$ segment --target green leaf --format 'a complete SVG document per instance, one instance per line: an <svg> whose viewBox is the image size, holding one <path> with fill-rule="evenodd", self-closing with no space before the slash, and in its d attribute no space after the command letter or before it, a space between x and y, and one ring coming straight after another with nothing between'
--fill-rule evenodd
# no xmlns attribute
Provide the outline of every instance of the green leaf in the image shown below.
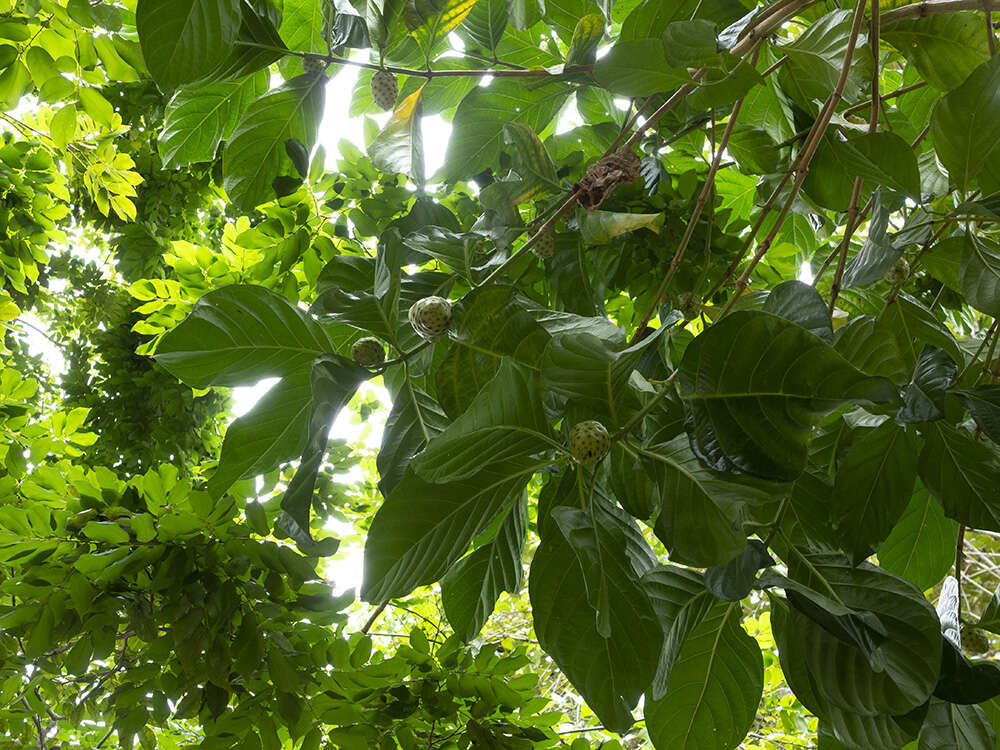
<svg viewBox="0 0 1000 750"><path fill-rule="evenodd" d="M628 537L638 531L600 503L593 503L588 519L586 512L569 508L562 524L553 524L534 554L530 572L529 589L535 632L539 641L602 722L611 731L623 732L633 724L632 709L653 677L663 640L663 631L626 549ZM570 526L572 539L566 539L562 525ZM602 611L595 610L592 601L602 601Z"/></svg>
<svg viewBox="0 0 1000 750"><path fill-rule="evenodd" d="M982 236L968 234L959 274L959 282L961 291L970 305L983 313L993 316L1000 316L1000 245Z"/></svg>
<svg viewBox="0 0 1000 750"><path fill-rule="evenodd" d="M522 123L508 123L504 125L504 142L514 147L514 169L528 185L549 191L559 190L560 185L555 166L541 141L531 128Z"/></svg>
<svg viewBox="0 0 1000 750"><path fill-rule="evenodd" d="M114 522L107 522L91 521L84 526L81 533L89 539L111 545L120 545L129 543L129 534L120 526Z"/></svg>
<svg viewBox="0 0 1000 750"><path fill-rule="evenodd" d="M434 47L465 19L475 4L477 0L407 0L403 13L403 17L412 33L412 37L423 52L425 57L429 57Z"/></svg>
<svg viewBox="0 0 1000 750"><path fill-rule="evenodd" d="M647 229L658 234L663 226L666 214L660 213L646 214L592 210L583 212L579 220L581 235L585 244L590 245L601 245L609 243L615 237L640 229Z"/></svg>
<svg viewBox="0 0 1000 750"><path fill-rule="evenodd" d="M324 105L324 76L301 75L288 81L282 86L253 101L245 111L223 153L224 188L233 202L247 211L276 197L276 182L284 178L299 181L300 177L286 151L286 142L292 139L299 141L310 154L315 143Z"/></svg>
<svg viewBox="0 0 1000 750"><path fill-rule="evenodd" d="M333 12L333 5L325 0L293 0L283 5L281 23L277 32L289 49L326 55L329 51L324 35L324 31Z"/></svg>
<svg viewBox="0 0 1000 750"><path fill-rule="evenodd" d="M740 503L748 493L748 488L731 483L704 468L692 452L686 435L681 435L661 446L657 446L655 452L643 450L641 455L656 463L646 465L659 486L661 507L655 522L654 532L667 548L673 561L692 566L707 567L725 564L741 553L745 547L746 537L739 522Z"/></svg>
<svg viewBox="0 0 1000 750"><path fill-rule="evenodd" d="M887 419L879 427L867 430L853 441L846 455L839 462L834 485L832 516L841 548L848 552L856 564L873 554L889 534L910 500L916 478L920 442L915 432Z"/></svg>
<svg viewBox="0 0 1000 750"><path fill-rule="evenodd" d="M936 611L911 584L867 563L855 568L839 555L811 555L807 556L815 572L809 575L815 581L817 574L845 605L859 611L873 612L885 627L889 637L878 648L879 670L872 669L867 656L859 649L842 641L795 609L790 610L772 598L772 621L779 650L782 670L795 694L809 710L830 723L841 742L853 731L860 717L879 715L901 716L923 705L936 686L941 663L941 637Z"/></svg>
<svg viewBox="0 0 1000 750"><path fill-rule="evenodd" d="M895 347L899 353L907 370L907 376L914 369L926 344L944 350L954 362L964 362L964 357L954 337L946 326L939 321L927 308L906 294L900 294L894 303L890 304L876 326L888 332L895 342Z"/></svg>
<svg viewBox="0 0 1000 750"><path fill-rule="evenodd" d="M881 37L900 51L930 85L943 91L949 91L961 85L977 66L989 59L989 49L983 30L983 23L980 17L972 12L957 12L945 14L934 14L923 18L902 20L883 27Z"/></svg>
<svg viewBox="0 0 1000 750"><path fill-rule="evenodd" d="M931 135L939 161L947 168L950 179L961 190L968 190L990 158L991 151L995 150L1000 142L1000 58L995 57L976 68L962 85L942 97L935 107L931 119Z"/></svg>
<svg viewBox="0 0 1000 750"><path fill-rule="evenodd" d="M852 12L848 10L836 10L823 16L812 24L792 41L779 47L780 51L789 57L788 77L804 77L812 86L810 90L819 90L823 92L822 98L836 87L848 46L852 21ZM844 90L845 101L854 102L870 76L871 58L864 55L864 47L859 47L856 51ZM806 96L807 102L818 97Z"/></svg>
<svg viewBox="0 0 1000 750"><path fill-rule="evenodd" d="M543 83L539 85L527 85L513 78L499 78L486 87L476 87L461 101L453 121L453 129L448 145L443 175L445 181L450 182L476 174L485 168L495 166L502 148L504 127L508 123L523 123L536 133L541 132L557 113L570 92L566 85L561 83Z"/></svg>
<svg viewBox="0 0 1000 750"><path fill-rule="evenodd" d="M424 153L421 126L421 98L423 86L398 104L386 124L368 147L368 152L374 166L379 170L390 173L402 173L412 178L418 189L422 189L425 181L424 166Z"/></svg>
<svg viewBox="0 0 1000 750"><path fill-rule="evenodd" d="M548 462L521 459L488 465L471 477L442 484L432 484L422 479L410 468L376 513L366 540L362 598L374 603L405 595L418 586L435 582L465 553L473 539L486 528L495 516L517 499L533 473Z"/></svg>
<svg viewBox="0 0 1000 750"><path fill-rule="evenodd" d="M265 393L250 411L236 419L227 428L217 469L210 479L207 488L214 497L219 498L235 481L267 473L284 462L300 457L305 448L311 402L312 398L308 370L304 368L281 380Z"/></svg>
<svg viewBox="0 0 1000 750"><path fill-rule="evenodd" d="M739 604L716 601L701 621L688 632L679 644L669 637L665 649L678 649L673 659L664 695L658 699L647 698L644 713L651 741L655 747L683 750L731 750L743 740L755 719L763 688L763 662L760 647L740 626L741 610ZM698 596L712 600L708 592Z"/></svg>
<svg viewBox="0 0 1000 750"><path fill-rule="evenodd" d="M522 556L527 528L527 508L526 495L522 494L520 498L512 503L494 538L457 562L441 580L442 604L449 622L457 636L465 642L469 642L478 635L493 611L500 593L505 590L513 594L520 589L523 579Z"/></svg>
<svg viewBox="0 0 1000 750"><path fill-rule="evenodd" d="M922 432L925 439L925 446L920 458L920 478L945 509L945 515L973 528L1000 532L1000 497L995 490L1000 484L1000 461L993 450L985 444L974 440L965 432L940 421L926 424Z"/></svg>
<svg viewBox="0 0 1000 750"><path fill-rule="evenodd" d="M757 572L765 568L775 565L775 561L770 555L761 541L749 538L745 549L741 554L724 565L709 568L705 572L705 586L712 595L725 601L738 601L748 596L753 587Z"/></svg>
<svg viewBox="0 0 1000 750"><path fill-rule="evenodd" d="M954 391L984 434L996 443L1000 445L1000 385L983 385L971 389Z"/></svg>
<svg viewBox="0 0 1000 750"><path fill-rule="evenodd" d="M662 34L662 39L665 55L669 64L679 68L711 65L720 59L716 38L716 25L711 21L703 19L674 21L666 26Z"/></svg>
<svg viewBox="0 0 1000 750"><path fill-rule="evenodd" d="M339 412L350 400L361 383L371 377L370 373L347 359L335 354L324 354L313 361L310 376L311 400L305 448L300 463L281 500L282 511L275 526L287 533L302 548L312 547L313 542L309 528L311 503L317 477L326 449L329 429Z"/></svg>
<svg viewBox="0 0 1000 750"><path fill-rule="evenodd" d="M386 497L401 480L412 457L418 453L430 439L444 430L448 422L447 418L436 400L418 387L408 375L403 385L393 400L393 405L384 429L382 443L376 461L379 477L379 489Z"/></svg>
<svg viewBox="0 0 1000 750"><path fill-rule="evenodd" d="M231 136L238 119L252 101L267 91L267 73L259 72L241 79L186 87L177 91L168 104L164 116L164 124L158 140L158 146L165 168L213 160L219 143Z"/></svg>
<svg viewBox="0 0 1000 750"><path fill-rule="evenodd" d="M910 581L922 590L928 590L939 582L950 570L954 562L954 552L958 530L957 523L945 517L942 507L922 484L918 483L908 505L880 549L878 555L879 564L887 570Z"/></svg>
<svg viewBox="0 0 1000 750"><path fill-rule="evenodd" d="M675 89L692 80L685 68L674 67L668 62L661 39L640 39L632 41L619 41L595 64L593 72L596 81L607 90L620 95L638 97Z"/></svg>
<svg viewBox="0 0 1000 750"><path fill-rule="evenodd" d="M207 75L230 55L239 32L241 20L240 0L140 0L136 10L136 26L145 63L158 86L165 91Z"/></svg>
<svg viewBox="0 0 1000 750"><path fill-rule="evenodd" d="M918 750L996 750L996 735L982 708L976 705L958 705L933 698L921 729Z"/></svg>
<svg viewBox="0 0 1000 750"><path fill-rule="evenodd" d="M820 416L848 402L893 403L899 399L895 387L883 378L871 377L852 366L823 340L791 322L766 312L740 311L731 314L694 339L685 352L679 371L680 394L692 410L692 444L698 456L712 468L733 473L747 473L778 480L794 480L804 467L812 427Z"/></svg>
<svg viewBox="0 0 1000 750"><path fill-rule="evenodd" d="M940 419L944 417L944 402L945 392L957 374L958 367L944 351L935 347L926 346L918 359L913 376L904 395L904 406L896 415L897 421L916 423Z"/></svg>
<svg viewBox="0 0 1000 750"><path fill-rule="evenodd" d="M242 23L237 41L231 54L210 76L210 81L238 80L264 69L284 56L283 50L287 49L268 13L260 13L249 0L242 0Z"/></svg>
<svg viewBox="0 0 1000 750"><path fill-rule="evenodd" d="M463 21L462 25L473 41L490 50L494 50L503 36L508 20L508 2L504 0L478 0Z"/></svg>
<svg viewBox="0 0 1000 750"><path fill-rule="evenodd" d="M281 296L263 287L247 285L233 285L209 292L201 297L185 320L161 339L156 355L157 362L183 381L194 387L251 385L266 377L282 377L304 369L318 356L333 351L333 345L323 328L308 314Z"/></svg>
<svg viewBox="0 0 1000 750"><path fill-rule="evenodd" d="M901 136L888 132L865 133L845 141L832 141L830 146L848 174L862 177L874 184L916 197L920 196L920 177L916 157L910 145Z"/></svg>
<svg viewBox="0 0 1000 750"><path fill-rule="evenodd" d="M518 459L547 451L558 445L549 435L550 429L544 413L536 373L505 358L501 363L496 375L476 396L466 411L438 435L430 439L425 449L411 461L410 466L415 473L428 482L440 483L469 478L487 465Z"/></svg>
<svg viewBox="0 0 1000 750"><path fill-rule="evenodd" d="M762 310L790 321L819 337L828 343L833 343L833 330L831 317L827 305L818 291L811 285L795 280L782 282L770 290Z"/></svg>
<svg viewBox="0 0 1000 750"><path fill-rule="evenodd" d="M580 17L574 28L565 63L570 66L575 65L592 64L598 47L604 35L605 25L604 17L598 13L590 13Z"/></svg>

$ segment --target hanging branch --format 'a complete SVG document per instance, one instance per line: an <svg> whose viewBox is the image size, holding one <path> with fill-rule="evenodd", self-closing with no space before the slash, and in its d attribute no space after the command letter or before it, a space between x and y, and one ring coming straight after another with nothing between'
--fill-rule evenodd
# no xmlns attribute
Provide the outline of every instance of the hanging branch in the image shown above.
<svg viewBox="0 0 1000 750"><path fill-rule="evenodd" d="M809 163L818 149L821 141L832 119L835 110L843 95L864 17L864 2L859 2L856 8L844 60L838 81L822 108L798 157L773 193L745 244L743 250L727 271L717 288L736 270L744 253L750 246L770 209L774 204L791 175L796 175L788 197L773 227L757 250L747 267L737 280L735 292L724 309L723 314L727 313L746 287L750 275L758 263L763 259L778 233L808 173Z"/></svg>
<svg viewBox="0 0 1000 750"><path fill-rule="evenodd" d="M844 237L840 248L838 262L831 289L829 308L831 316L835 308L836 301L840 291L851 239L854 232L865 217L858 217L858 204L863 178L857 177L854 183L849 206L847 224ZM869 135L877 132L881 105L879 57L880 47L880 11L879 0L871 0L872 11L871 28L871 47L874 63L874 69L872 79L872 92L870 116L868 130Z"/></svg>

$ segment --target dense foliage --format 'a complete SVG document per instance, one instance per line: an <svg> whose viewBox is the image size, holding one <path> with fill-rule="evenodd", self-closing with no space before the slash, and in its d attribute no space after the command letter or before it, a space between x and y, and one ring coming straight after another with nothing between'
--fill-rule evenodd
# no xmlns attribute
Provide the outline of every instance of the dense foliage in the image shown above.
<svg viewBox="0 0 1000 750"><path fill-rule="evenodd" d="M990 0L830 2L721 0L0 0L0 319L4 326L0 412L0 747L99 748L619 748L719 749L804 746L869 750L1000 747L1000 668L988 659L1000 629L1000 352L1000 74ZM341 546L365 546L360 602L325 577ZM276 381L249 411L231 419L229 389ZM441 139L451 123L443 166L431 175L423 139ZM63 373L29 346L30 335L45 336L66 360ZM363 118L364 144L326 138L352 118ZM327 438L336 419L366 423L353 441ZM326 96L355 74L354 92L329 103Z"/></svg>

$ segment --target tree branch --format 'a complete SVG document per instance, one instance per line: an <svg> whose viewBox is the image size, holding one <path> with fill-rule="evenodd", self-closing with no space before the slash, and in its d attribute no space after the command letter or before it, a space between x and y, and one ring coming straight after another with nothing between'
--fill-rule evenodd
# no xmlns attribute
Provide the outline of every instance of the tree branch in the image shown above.
<svg viewBox="0 0 1000 750"><path fill-rule="evenodd" d="M927 0L887 11L882 16L882 25L888 25L903 20L920 18L935 14L957 12L964 10L1000 10L1000 0Z"/></svg>

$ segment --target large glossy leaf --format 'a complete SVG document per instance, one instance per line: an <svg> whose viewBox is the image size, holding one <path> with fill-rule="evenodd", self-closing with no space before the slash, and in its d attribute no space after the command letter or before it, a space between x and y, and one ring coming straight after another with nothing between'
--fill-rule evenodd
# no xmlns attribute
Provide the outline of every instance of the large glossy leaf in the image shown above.
<svg viewBox="0 0 1000 750"><path fill-rule="evenodd" d="M925 439L925 446L920 458L920 476L926 486L944 507L945 515L971 527L1000 532L1000 497L996 490L1000 483L1000 461L994 451L984 443L974 440L965 432L940 421L927 424L922 431Z"/></svg>
<svg viewBox="0 0 1000 750"><path fill-rule="evenodd" d="M714 469L736 473L748 473L771 479L792 480L803 470L812 427L821 415L847 402L892 403L899 399L895 387L886 379L868 376L851 365L819 337L785 319L763 312L741 311L728 316L693 340L686 350L680 366L679 382L682 396L692 411L692 443L700 458Z"/></svg>
<svg viewBox="0 0 1000 750"><path fill-rule="evenodd" d="M923 591L939 583L952 567L954 561L958 527L956 522L945 517L942 507L922 484L918 483L908 505L878 552L879 564L887 570L910 581Z"/></svg>
<svg viewBox="0 0 1000 750"><path fill-rule="evenodd" d="M310 154L315 143L324 104L324 76L301 75L252 102L241 118L223 153L224 186L231 200L245 210L249 210L286 192L283 181L295 183L302 179L288 153L288 142L295 140Z"/></svg>
<svg viewBox="0 0 1000 750"><path fill-rule="evenodd" d="M436 44L465 19L475 4L476 0L409 0L404 7L403 18L412 32L413 37L427 58Z"/></svg>
<svg viewBox="0 0 1000 750"><path fill-rule="evenodd" d="M419 189L425 183L424 151L421 127L421 98L423 90L422 87L398 104L387 123L368 146L368 152L374 166L382 171L392 173L401 173L411 177Z"/></svg>
<svg viewBox="0 0 1000 750"><path fill-rule="evenodd" d="M913 376L904 395L904 405L897 414L896 419L901 422L917 423L936 420L944 417L944 402L945 392L957 374L958 366L943 350L930 346L926 346L918 359Z"/></svg>
<svg viewBox="0 0 1000 750"><path fill-rule="evenodd" d="M217 468L208 483L208 491L219 498L236 480L266 473L284 462L301 456L306 446L309 413L312 399L308 368L286 377L273 386L247 413L233 421L227 428Z"/></svg>
<svg viewBox="0 0 1000 750"><path fill-rule="evenodd" d="M766 312L787 319L829 343L833 343L833 331L832 322L828 307L819 292L811 285L795 280L780 283L771 290L762 308Z"/></svg>
<svg viewBox="0 0 1000 750"><path fill-rule="evenodd" d="M381 602L407 594L415 588L438 580L467 550L473 539L486 528L496 515L517 499L533 473L549 462L527 459L515 459L504 463L488 465L469 478L441 484L432 484L422 479L410 468L382 505L373 520L366 540L362 597L369 602Z"/></svg>
<svg viewBox="0 0 1000 750"><path fill-rule="evenodd" d="M850 554L855 563L859 563L877 550L888 535L910 500L917 474L917 461L920 450L920 442L914 429L902 427L891 420L887 420L878 427L868 430L854 439L847 453L839 463L834 485L832 517L841 547Z"/></svg>
<svg viewBox="0 0 1000 750"><path fill-rule="evenodd" d="M136 24L144 61L154 79L163 91L205 76L228 57L239 34L241 14L240 0L140 0L136 9Z"/></svg>
<svg viewBox="0 0 1000 750"><path fill-rule="evenodd" d="M324 330L313 318L281 296L263 287L246 285L234 285L209 292L202 297L185 320L161 339L156 354L157 361L180 379L194 387L251 385L266 377L281 377L303 370L318 356L333 351L333 344Z"/></svg>
<svg viewBox="0 0 1000 750"><path fill-rule="evenodd" d="M648 699L643 712L654 747L684 750L730 750L738 746L752 725L760 702L763 684L763 663L759 644L741 628L741 608L739 604L715 601L703 618L677 644L669 637L665 648L678 648L670 670L665 693L660 699ZM699 597L712 597L705 591Z"/></svg>
<svg viewBox="0 0 1000 750"><path fill-rule="evenodd" d="M468 13L461 24L475 42L490 50L495 49L503 36L508 20L508 2L504 0L479 0Z"/></svg>
<svg viewBox="0 0 1000 750"><path fill-rule="evenodd" d="M468 642L477 636L493 611L501 591L516 593L520 588L523 577L522 557L527 525L527 498L523 495L512 503L494 538L457 562L441 580L442 603L448 620L454 631L463 641Z"/></svg>
<svg viewBox="0 0 1000 750"><path fill-rule="evenodd" d="M872 212L867 235L860 251L853 257L845 268L844 279L844 287L863 286L877 281L883 278L885 274L901 257L902 251L894 247L887 232L890 212L889 207L882 201L882 190L877 190L872 197Z"/></svg>
<svg viewBox="0 0 1000 750"><path fill-rule="evenodd" d="M382 443L376 461L379 477L379 490L387 497L403 477L410 460L426 445L428 441L444 429L448 421L437 402L407 376L404 383L393 399L393 405L384 429Z"/></svg>
<svg viewBox="0 0 1000 750"><path fill-rule="evenodd" d="M970 234L967 238L959 272L959 282L961 290L969 304L987 315L1000 316L1000 245L985 237Z"/></svg>
<svg viewBox="0 0 1000 750"><path fill-rule="evenodd" d="M326 54L329 50L323 35L328 18L333 12L332 4L323 0L293 0L283 5L281 23L278 31L285 44L291 49L300 51Z"/></svg>
<svg viewBox="0 0 1000 750"><path fill-rule="evenodd" d="M647 96L657 92L670 91L691 81L690 75L685 68L672 66L667 60L662 42L658 39L641 39L619 42L595 64L594 77L602 87L617 94L628 96Z"/></svg>
<svg viewBox="0 0 1000 750"><path fill-rule="evenodd" d="M968 189L988 162L990 153L1000 142L1000 58L995 57L976 68L963 84L943 97L934 109L931 121L931 133L938 158L947 169L951 181L963 190Z"/></svg>
<svg viewBox="0 0 1000 750"><path fill-rule="evenodd" d="M300 463L281 500L282 512L276 523L276 527L284 531L302 547L309 547L313 542L309 528L312 498L319 469L325 454L330 427L340 411L353 396L359 385L371 376L367 370L336 354L328 354L315 359L310 374L311 399L306 440Z"/></svg>
<svg viewBox="0 0 1000 750"><path fill-rule="evenodd" d="M930 15L923 18L902 20L882 28L882 38L897 48L916 68L928 83L940 90L947 91L958 87L972 72L975 68L989 58L989 49L982 27L982 20L974 12L959 12L955 13Z"/></svg>
<svg viewBox="0 0 1000 750"><path fill-rule="evenodd" d="M747 487L727 482L725 478L704 468L692 452L686 436L681 435L667 443L640 453L646 460L644 466L659 486L661 506L655 522L654 531L670 552L671 559L683 564L702 567L726 564L744 550L746 536L740 524L740 504L752 491Z"/></svg>
<svg viewBox="0 0 1000 750"><path fill-rule="evenodd" d="M1000 445L1000 385L985 385L965 390L955 391L957 395L968 410L984 434L996 443Z"/></svg>
<svg viewBox="0 0 1000 750"><path fill-rule="evenodd" d="M410 466L417 475L430 482L440 483L469 478L488 464L502 463L551 450L559 445L550 435L550 428L544 413L536 373L505 358L501 363L496 375L478 394L465 412L440 434L430 439L425 449L412 460Z"/></svg>
<svg viewBox="0 0 1000 750"><path fill-rule="evenodd" d="M164 124L158 140L158 146L165 168L214 159L218 144L231 135L240 117L251 101L262 95L267 89L267 73L258 72L240 79L193 86L181 89L171 98L164 115Z"/></svg>
<svg viewBox="0 0 1000 750"><path fill-rule="evenodd" d="M662 629L625 548L628 532L616 514L600 512L600 523L595 523L582 511L566 508L574 544L567 540L559 524L552 524L535 553L530 571L529 588L535 632L542 647L555 661L607 728L622 733L634 723L631 711L652 679L663 640ZM595 611L591 601L606 601L606 612ZM603 582L604 599L591 591L599 582Z"/></svg>
<svg viewBox="0 0 1000 750"><path fill-rule="evenodd" d="M513 78L502 78L494 81L487 87L477 87L464 98L455 115L452 132L445 159L444 178L451 181L476 174L485 168L495 166L503 145L503 133L505 124L512 122L525 124L535 132L541 132L558 111L570 92L563 83L548 83L541 85L527 85Z"/></svg>
<svg viewBox="0 0 1000 750"><path fill-rule="evenodd" d="M958 705L933 698L921 729L918 750L996 750L996 735L985 714L978 705Z"/></svg>
<svg viewBox="0 0 1000 750"><path fill-rule="evenodd" d="M789 58L790 68L789 77L803 76L824 91L833 90L839 78L850 36L851 12L847 10L836 10L825 15L809 26L807 30L779 49ZM845 98L852 102L866 82L867 70L870 66L870 57L865 60L863 48L856 51L855 61L851 66L844 90Z"/></svg>
<svg viewBox="0 0 1000 750"><path fill-rule="evenodd" d="M738 556L724 565L708 568L705 572L705 587L714 596L725 601L738 601L748 596L753 587L756 576L759 570L775 565L775 561L770 555L762 542L756 539L749 539L743 552Z"/></svg>
<svg viewBox="0 0 1000 750"><path fill-rule="evenodd" d="M894 303L887 308L876 327L886 331L895 341L896 347L908 371L907 376L914 369L925 346L929 345L942 349L955 362L964 362L964 357L953 335L926 307L907 295L901 293Z"/></svg>
<svg viewBox="0 0 1000 750"><path fill-rule="evenodd" d="M876 614L889 636L878 649L878 672L870 665L870 657L857 648L836 637L797 609L790 609L785 617L776 617L782 608L774 607L772 611L783 671L797 697L813 712L831 722L839 738L853 715L903 715L923 705L936 687L941 661L941 637L936 611L911 584L867 563L855 568L839 555L809 555L811 569L802 581L818 591L832 590L847 607Z"/></svg>

